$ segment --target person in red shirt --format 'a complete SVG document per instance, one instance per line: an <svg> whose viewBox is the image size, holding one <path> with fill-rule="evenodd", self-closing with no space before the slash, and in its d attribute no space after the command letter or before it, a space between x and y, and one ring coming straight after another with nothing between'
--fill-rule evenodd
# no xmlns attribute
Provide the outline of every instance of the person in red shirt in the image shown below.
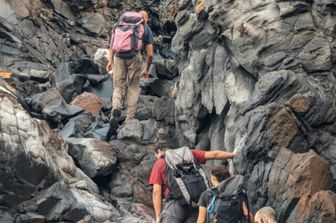
<svg viewBox="0 0 336 223"><path fill-rule="evenodd" d="M195 223L197 219L198 213L198 208L192 208L186 209L182 207L176 202L173 199L166 203L163 212L162 209L162 202L163 198L162 195L164 191L165 200L168 198L169 190L166 183L166 162L164 156L167 150L171 149L161 142L155 149L156 157L157 159L152 168L149 183L153 185L153 190L152 197L156 220L156 222L165 223ZM234 157L234 153L220 150L208 151L193 149L192 153L196 162L200 164L205 164L207 160L213 160L230 159Z"/></svg>

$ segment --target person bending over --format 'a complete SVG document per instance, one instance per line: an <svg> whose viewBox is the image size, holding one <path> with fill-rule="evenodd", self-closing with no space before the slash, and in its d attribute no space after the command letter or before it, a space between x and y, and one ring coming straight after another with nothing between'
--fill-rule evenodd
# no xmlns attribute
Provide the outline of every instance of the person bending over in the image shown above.
<svg viewBox="0 0 336 223"><path fill-rule="evenodd" d="M161 142L156 146L155 153L157 159L152 168L149 183L153 185L153 191L152 196L156 219L157 222L164 223L195 223L197 218L198 212L197 202L201 193L209 187L203 169L199 168L199 164L204 164L208 160L232 159L234 155L233 153L219 150L211 151L206 151L194 149L190 149L187 147L173 149ZM182 182L185 178L176 176L178 175L182 176L188 169L196 175L194 176L185 174L186 177L195 177L191 180ZM166 203L162 209L163 193L166 200ZM197 182L196 185L188 186L189 182ZM173 168L175 170L174 174L171 173ZM192 199L198 198L194 203ZM181 187L187 189L185 190L181 189Z"/></svg>

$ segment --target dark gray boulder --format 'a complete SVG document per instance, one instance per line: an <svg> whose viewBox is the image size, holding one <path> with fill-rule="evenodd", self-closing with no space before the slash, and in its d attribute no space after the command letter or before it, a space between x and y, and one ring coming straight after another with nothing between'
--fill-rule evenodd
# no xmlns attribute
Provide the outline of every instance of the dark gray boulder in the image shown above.
<svg viewBox="0 0 336 223"><path fill-rule="evenodd" d="M153 118L153 103L156 99L157 97L146 95L140 95L139 99L138 104L137 110L135 114L135 118L139 120L146 120L151 118L152 116Z"/></svg>
<svg viewBox="0 0 336 223"><path fill-rule="evenodd" d="M253 212L266 205L274 207L280 222L307 222L322 218L320 212L315 215L308 207L303 215L303 203L298 203L299 199L330 189L335 182L334 140L335 128L335 80L333 73L335 66L335 40L329 36L334 33L335 15L331 13L335 8L335 3L328 1L276 1L271 0L260 2L220 1L193 1L192 5L179 10L179 1L172 1L169 5L173 8L170 14L178 29L172 41L172 49L177 54L178 70L181 75L177 88L177 95L175 104L176 130L180 144L200 147L206 149L217 149L217 145L226 150L237 152L231 169L235 172L246 176L248 194ZM314 169L314 165L324 169L323 174ZM314 205L322 205L325 200L321 199L321 204L316 197ZM283 164L279 164L280 157L284 157L285 150L287 159L282 160ZM304 177L307 171L312 178ZM295 207L300 208L301 212L294 211ZM294 213L299 213L293 218Z"/></svg>
<svg viewBox="0 0 336 223"><path fill-rule="evenodd" d="M132 139L138 141L136 142L141 142L141 141L143 134L143 129L141 124L139 120L135 119L131 119L133 120L126 121L123 126L120 127L118 131L118 136L117 136L119 140L126 139Z"/></svg>
<svg viewBox="0 0 336 223"><path fill-rule="evenodd" d="M156 120L159 121L163 121L168 124L174 124L175 110L175 101L173 98L167 97L161 97L163 98L159 98L154 101L153 110L153 114Z"/></svg>
<svg viewBox="0 0 336 223"><path fill-rule="evenodd" d="M62 182L58 182L46 190L41 193L32 200L36 203L36 208L41 216L45 216L45 220L50 221L56 221L60 219L60 215L63 221L77 222L83 218L87 215L92 216L94 221L99 222L104 222L109 219L112 220L119 216L118 211L106 202L97 203L95 196L82 189L81 186L85 188L85 184L77 185L77 189L73 189L66 184ZM86 208L90 205L91 209Z"/></svg>
<svg viewBox="0 0 336 223"><path fill-rule="evenodd" d="M75 92L74 82L73 78L70 74L70 67L69 63L61 63L57 68L54 74L53 75L54 82L53 84L60 93L65 101L65 102L70 103L72 100L74 96Z"/></svg>
<svg viewBox="0 0 336 223"><path fill-rule="evenodd" d="M156 59L153 63L152 68L150 73L160 79L166 79L171 80L177 76L178 74L178 70L177 66L176 61L175 61L171 59L167 59L159 58L161 59Z"/></svg>
<svg viewBox="0 0 336 223"><path fill-rule="evenodd" d="M68 151L69 153L79 165L79 168L87 175L92 178L99 176L106 176L112 173L113 170L115 169L117 160L115 151L111 145L105 142L99 140L84 138L70 138L66 139L69 144L69 148Z"/></svg>
<svg viewBox="0 0 336 223"><path fill-rule="evenodd" d="M40 113L42 113L44 117L50 121L57 123L61 123L65 118L70 118L82 112L83 110L82 108L72 105L67 104L57 89L51 89L49 90L44 92L33 96L28 101L33 111Z"/></svg>
<svg viewBox="0 0 336 223"><path fill-rule="evenodd" d="M169 97L171 94L172 89L174 85L174 84L172 81L160 79L155 79L154 81L150 83L150 85L151 91L154 96L162 97L164 96Z"/></svg>
<svg viewBox="0 0 336 223"><path fill-rule="evenodd" d="M75 165L73 160L67 153L67 145L59 137L55 132L50 129L46 122L37 120L30 117L28 113L22 108L15 97L2 90L0 93L1 104L0 111L1 133L0 142L2 150L0 154L1 165L0 170L3 179L0 184L1 203L12 209L16 207L23 216L31 215L29 213L38 213L42 211L44 216L47 220L54 221L58 220L62 215L66 219L70 219L74 221L81 218L86 214L90 214L97 222L101 222L111 219L118 214L110 203L105 203L102 198L98 195L98 189L95 183L80 170Z"/></svg>

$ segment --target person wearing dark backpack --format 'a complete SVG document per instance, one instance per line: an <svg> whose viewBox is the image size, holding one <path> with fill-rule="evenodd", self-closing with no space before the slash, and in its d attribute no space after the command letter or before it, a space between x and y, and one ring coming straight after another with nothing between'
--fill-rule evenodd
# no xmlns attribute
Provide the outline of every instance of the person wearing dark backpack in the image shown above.
<svg viewBox="0 0 336 223"><path fill-rule="evenodd" d="M244 177L240 175L232 176L224 165L219 165L214 167L211 171L211 182L213 187L203 192L200 197L198 204L199 206L199 212L197 220L197 223L239 223L243 222L243 218L246 218L250 223L254 223L253 215L249 211L249 209L246 195L243 189L243 185Z"/></svg>
<svg viewBox="0 0 336 223"><path fill-rule="evenodd" d="M160 142L155 151L157 159L152 168L149 183L153 185L153 192L152 196L156 219L156 222L165 223L195 223L197 218L198 212L197 202L202 192L208 189L210 185L204 171L199 164L205 164L207 160L224 159L231 159L234 155L233 153L219 150L211 151L207 151L192 149L185 147L173 149L165 142ZM166 201L164 207L162 208L163 195Z"/></svg>
<svg viewBox="0 0 336 223"><path fill-rule="evenodd" d="M112 30L108 63L106 68L109 72L113 81L112 109L110 123L114 124L121 114L121 108L125 97L127 94L127 112L126 121L133 119L137 108L137 104L140 93L140 81L141 75L146 81L149 77L149 70L153 57L153 34L147 23L148 15L144 10L139 12L127 12L121 15L117 23L113 26ZM146 49L146 61L143 71L142 68L142 57L141 53L142 49Z"/></svg>

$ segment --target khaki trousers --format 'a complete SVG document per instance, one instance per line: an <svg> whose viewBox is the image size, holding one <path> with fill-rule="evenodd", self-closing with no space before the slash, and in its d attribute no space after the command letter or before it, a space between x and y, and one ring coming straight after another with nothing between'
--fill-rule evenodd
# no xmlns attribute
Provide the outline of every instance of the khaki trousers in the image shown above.
<svg viewBox="0 0 336 223"><path fill-rule="evenodd" d="M138 53L135 57L128 59L120 58L114 55L114 64L112 72L113 85L114 87L112 99L112 108L121 108L123 104L125 98L127 93L127 113L126 120L134 119L134 115L137 109L137 104L140 93L140 89L139 85L140 85L141 72L142 58L141 53Z"/></svg>

